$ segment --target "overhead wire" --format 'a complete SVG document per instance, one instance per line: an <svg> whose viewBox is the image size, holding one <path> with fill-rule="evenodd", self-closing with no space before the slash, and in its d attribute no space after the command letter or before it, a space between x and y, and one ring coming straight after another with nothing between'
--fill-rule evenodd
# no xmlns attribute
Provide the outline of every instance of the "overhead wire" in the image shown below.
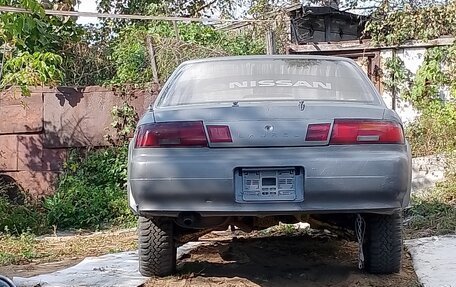
<svg viewBox="0 0 456 287"><path fill-rule="evenodd" d="M169 21L197 22L206 23L233 23L246 22L250 23L257 22L269 22L274 20L256 19L221 19L201 17L200 18L192 17L166 16L139 15L135 14L123 14L103 13L91 12L71 11L57 10L45 9L44 12L46 15L61 16L81 17L104 18L122 19L141 20ZM31 13L33 12L27 9L8 6L0 6L0 12L25 13Z"/></svg>

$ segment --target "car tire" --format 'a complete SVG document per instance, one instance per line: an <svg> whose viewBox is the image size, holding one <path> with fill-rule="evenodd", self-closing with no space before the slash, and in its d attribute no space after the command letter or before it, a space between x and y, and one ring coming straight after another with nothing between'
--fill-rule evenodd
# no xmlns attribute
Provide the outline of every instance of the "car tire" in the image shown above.
<svg viewBox="0 0 456 287"><path fill-rule="evenodd" d="M391 215L370 215L366 217L366 226L365 243L363 244L363 248L365 259L365 268L367 272L374 274L390 274L399 272L401 268L402 254L402 217L400 213L396 213Z"/></svg>
<svg viewBox="0 0 456 287"><path fill-rule="evenodd" d="M0 276L0 287L14 287L16 286L11 279L8 278L1 275Z"/></svg>
<svg viewBox="0 0 456 287"><path fill-rule="evenodd" d="M176 264L176 247L173 235L174 229L174 222L167 218L151 218L139 217L138 221L139 237L138 235L139 247L139 272L144 276L148 277L159 276L161 277L170 275L175 272Z"/></svg>

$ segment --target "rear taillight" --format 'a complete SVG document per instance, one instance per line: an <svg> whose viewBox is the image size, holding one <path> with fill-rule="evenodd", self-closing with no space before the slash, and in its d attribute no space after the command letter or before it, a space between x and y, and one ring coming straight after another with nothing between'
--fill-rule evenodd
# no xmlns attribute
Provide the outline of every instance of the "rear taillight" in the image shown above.
<svg viewBox="0 0 456 287"><path fill-rule="evenodd" d="M335 120L330 140L330 144L370 144L374 143L395 144L403 144L404 140L403 129L399 123L388 121L366 120Z"/></svg>
<svg viewBox="0 0 456 287"><path fill-rule="evenodd" d="M230 130L228 126L222 125L209 125L205 127L207 128L207 129L210 142L215 143L228 143L232 142L232 140Z"/></svg>
<svg viewBox="0 0 456 287"><path fill-rule="evenodd" d="M308 127L305 141L327 141L329 132L330 130L330 124L328 123L325 123L321 124L309 124Z"/></svg>
<svg viewBox="0 0 456 287"><path fill-rule="evenodd" d="M146 124L139 126L136 137L136 142L135 147L140 148L169 147L207 147L208 145L206 136L202 122L168 122L166 123L156 123Z"/></svg>

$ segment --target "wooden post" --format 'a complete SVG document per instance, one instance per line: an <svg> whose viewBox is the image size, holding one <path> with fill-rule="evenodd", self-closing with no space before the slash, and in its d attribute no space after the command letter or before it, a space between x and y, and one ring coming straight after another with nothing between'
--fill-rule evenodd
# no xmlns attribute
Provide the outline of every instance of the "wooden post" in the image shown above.
<svg viewBox="0 0 456 287"><path fill-rule="evenodd" d="M180 40L179 30L178 28L177 21L173 21L173 26L175 31L175 35L177 40Z"/></svg>
<svg viewBox="0 0 456 287"><path fill-rule="evenodd" d="M153 45L152 40L150 36L147 36L146 40L147 42L149 53L150 60L152 71L154 83L160 84L159 80L158 69L155 56L155 51Z"/></svg>
<svg viewBox="0 0 456 287"><path fill-rule="evenodd" d="M394 73L391 75L392 79L393 85L391 93L392 93L392 110L396 110L397 94L397 90ZM393 59L397 57L396 50L397 49L393 49L392 52L392 57Z"/></svg>
<svg viewBox="0 0 456 287"><path fill-rule="evenodd" d="M271 55L275 54L275 46L274 31L273 33L272 29L268 29L266 36L266 53L267 55Z"/></svg>

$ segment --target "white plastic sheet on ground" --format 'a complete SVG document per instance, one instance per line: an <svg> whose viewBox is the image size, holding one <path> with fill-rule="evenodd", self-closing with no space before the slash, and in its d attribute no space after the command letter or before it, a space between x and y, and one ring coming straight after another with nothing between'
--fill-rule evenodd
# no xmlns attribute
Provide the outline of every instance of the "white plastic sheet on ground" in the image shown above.
<svg viewBox="0 0 456 287"><path fill-rule="evenodd" d="M138 257L137 252L122 252L124 253L110 254L98 257L88 257L78 264L72 267L62 270L29 278L13 278L13 282L19 287L32 287L36 286L47 287L67 287L71 286L114 287L131 287L138 286L146 282L147 278L140 275L138 271ZM200 242L190 242L178 248L176 257L180 258L184 255L189 253L199 246L208 243Z"/></svg>
<svg viewBox="0 0 456 287"><path fill-rule="evenodd" d="M412 257L414 268L420 282L426 287L456 287L456 235L448 236L431 237L409 240L408 239L405 243Z"/></svg>

